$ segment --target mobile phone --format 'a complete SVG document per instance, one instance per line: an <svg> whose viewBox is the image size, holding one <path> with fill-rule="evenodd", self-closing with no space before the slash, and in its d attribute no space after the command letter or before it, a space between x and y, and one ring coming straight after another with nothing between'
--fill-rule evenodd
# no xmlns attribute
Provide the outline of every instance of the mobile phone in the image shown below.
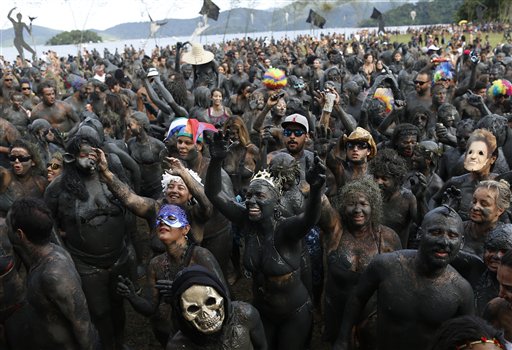
<svg viewBox="0 0 512 350"><path fill-rule="evenodd" d="M280 91L278 94L274 95L271 97L273 101L274 100L278 100L283 97L285 96L285 92L284 91Z"/></svg>

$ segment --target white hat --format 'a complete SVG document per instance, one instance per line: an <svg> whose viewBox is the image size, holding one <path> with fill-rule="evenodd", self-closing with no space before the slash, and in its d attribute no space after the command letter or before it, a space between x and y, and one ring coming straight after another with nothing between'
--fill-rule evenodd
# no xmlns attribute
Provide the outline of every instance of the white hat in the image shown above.
<svg viewBox="0 0 512 350"><path fill-rule="evenodd" d="M193 43L191 50L184 53L181 59L186 63L194 65L199 65L208 63L212 61L214 57L214 55L212 52L204 50L203 46L201 44Z"/></svg>
<svg viewBox="0 0 512 350"><path fill-rule="evenodd" d="M298 124L304 127L307 133L308 131L309 133L309 126L308 119L304 116L300 114L296 113L286 117L284 121L280 125L284 128L289 124Z"/></svg>
<svg viewBox="0 0 512 350"><path fill-rule="evenodd" d="M433 44L428 47L428 51L433 50L433 51L437 51L441 49L439 48Z"/></svg>
<svg viewBox="0 0 512 350"><path fill-rule="evenodd" d="M158 76L159 74L157 69L155 68L149 68L147 75L148 79L150 77Z"/></svg>

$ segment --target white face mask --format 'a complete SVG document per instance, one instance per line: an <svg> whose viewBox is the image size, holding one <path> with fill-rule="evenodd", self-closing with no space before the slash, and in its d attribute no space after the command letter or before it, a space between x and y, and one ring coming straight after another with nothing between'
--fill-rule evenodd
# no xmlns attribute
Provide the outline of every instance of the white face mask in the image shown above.
<svg viewBox="0 0 512 350"><path fill-rule="evenodd" d="M182 314L185 319L193 324L196 329L205 334L210 334L218 332L222 327L225 315L223 297L213 288L208 286L194 285L181 294L181 300Z"/></svg>
<svg viewBox="0 0 512 350"><path fill-rule="evenodd" d="M483 169L486 165L490 164L491 158L488 152L488 148L485 142L481 141L473 141L468 147L465 158L464 163L464 168L469 171L479 171Z"/></svg>

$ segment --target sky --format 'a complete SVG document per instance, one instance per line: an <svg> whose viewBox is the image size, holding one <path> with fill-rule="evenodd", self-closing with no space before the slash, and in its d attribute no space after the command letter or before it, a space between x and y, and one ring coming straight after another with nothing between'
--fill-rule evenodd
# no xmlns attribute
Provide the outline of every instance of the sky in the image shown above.
<svg viewBox="0 0 512 350"><path fill-rule="evenodd" d="M149 20L148 12L154 21L169 18L180 18L185 19L198 17L204 0L3 0L0 9L0 29L8 29L13 26L6 16L12 7L16 7L12 14L12 18L16 21L16 15L19 11L23 16L22 21L28 24L30 23L28 17L37 17L32 24L63 31L92 29L103 30L122 23L133 22L144 22ZM223 12L234 7L243 7L259 9L266 9L284 6L297 0L213 0ZM311 0L312 3L326 2L335 3L340 0ZM418 0L390 0L394 2L413 2ZM371 2L377 0L352 0L355 2L360 1Z"/></svg>
<svg viewBox="0 0 512 350"><path fill-rule="evenodd" d="M198 17L204 0L3 0L0 9L0 29L12 28L12 24L6 17L11 8L16 7L12 14L12 18L16 21L16 15L19 11L23 16L22 21L28 24L30 23L28 17L37 17L32 24L54 29L67 31L72 30L96 29L103 30L121 23L149 21L148 12L154 21L169 18L180 18L184 19ZM212 0L218 5L222 11L228 10L234 7L248 7L258 9L265 9L288 4L294 0Z"/></svg>

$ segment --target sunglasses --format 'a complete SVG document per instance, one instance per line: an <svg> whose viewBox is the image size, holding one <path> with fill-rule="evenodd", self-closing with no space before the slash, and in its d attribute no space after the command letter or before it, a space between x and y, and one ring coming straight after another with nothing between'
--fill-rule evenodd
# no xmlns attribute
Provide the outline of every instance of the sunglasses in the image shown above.
<svg viewBox="0 0 512 350"><path fill-rule="evenodd" d="M414 83L414 84L423 85L429 82L427 81L419 81L415 80Z"/></svg>
<svg viewBox="0 0 512 350"><path fill-rule="evenodd" d="M32 88L28 87L23 87L20 89L25 90L29 90Z"/></svg>
<svg viewBox="0 0 512 350"><path fill-rule="evenodd" d="M22 163L30 160L33 158L30 156L23 156L9 155L8 157L9 161L14 163L17 160Z"/></svg>
<svg viewBox="0 0 512 350"><path fill-rule="evenodd" d="M347 146L348 149L355 149L356 147L359 149L367 149L371 146L366 142L347 142L346 146Z"/></svg>
<svg viewBox="0 0 512 350"><path fill-rule="evenodd" d="M61 166L61 165L57 163L47 163L46 166L47 168L51 168L51 170L56 170L62 167Z"/></svg>
<svg viewBox="0 0 512 350"><path fill-rule="evenodd" d="M295 130L285 129L283 131L283 135L286 137L290 137L293 133L296 137L300 137L306 133L304 130L299 129Z"/></svg>
<svg viewBox="0 0 512 350"><path fill-rule="evenodd" d="M13 81L13 79L4 79L4 81Z"/></svg>

